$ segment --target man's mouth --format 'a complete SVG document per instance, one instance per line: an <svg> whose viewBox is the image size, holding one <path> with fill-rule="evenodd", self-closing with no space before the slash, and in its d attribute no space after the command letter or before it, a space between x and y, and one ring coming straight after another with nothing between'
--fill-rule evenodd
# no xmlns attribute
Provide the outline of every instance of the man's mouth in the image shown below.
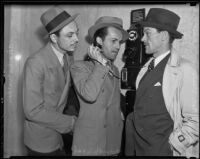
<svg viewBox="0 0 200 159"><path fill-rule="evenodd" d="M113 54L118 54L119 51L112 51Z"/></svg>

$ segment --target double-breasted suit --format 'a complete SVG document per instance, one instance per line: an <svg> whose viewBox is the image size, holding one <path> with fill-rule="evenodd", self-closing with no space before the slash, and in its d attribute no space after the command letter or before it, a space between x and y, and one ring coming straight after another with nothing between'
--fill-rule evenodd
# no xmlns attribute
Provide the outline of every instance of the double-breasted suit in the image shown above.
<svg viewBox="0 0 200 159"><path fill-rule="evenodd" d="M46 153L54 151L62 147L63 143L61 133L66 133L72 130L73 117L66 115L62 114L65 105L67 101L68 89L70 85L70 75L68 70L65 77L63 70L59 61L56 55L53 51L49 42L46 46L39 51L28 58L26 62L24 71L23 88L23 104L25 116L24 131L24 143L30 148L35 151L40 152Z"/></svg>
<svg viewBox="0 0 200 159"><path fill-rule="evenodd" d="M121 138L123 126L123 121L121 117L120 102L120 98L119 79L109 74L109 69L102 65L96 64L92 61L76 61L71 67L71 72L75 87L77 92L80 105L80 110L79 115L77 121L75 125L72 150L74 155L80 155L87 156L91 155L96 156L96 155L101 156L118 154L120 152L121 142ZM113 66L114 75L119 76L119 72L117 68Z"/></svg>

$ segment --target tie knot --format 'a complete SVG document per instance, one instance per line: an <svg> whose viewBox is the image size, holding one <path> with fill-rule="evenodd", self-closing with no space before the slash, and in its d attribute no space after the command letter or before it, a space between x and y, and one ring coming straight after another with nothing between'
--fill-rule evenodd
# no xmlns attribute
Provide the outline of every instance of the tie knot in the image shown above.
<svg viewBox="0 0 200 159"><path fill-rule="evenodd" d="M65 52L63 56L63 61L67 59L67 56Z"/></svg>
<svg viewBox="0 0 200 159"><path fill-rule="evenodd" d="M148 67L148 71L150 71L154 69L154 65L155 59L152 59Z"/></svg>

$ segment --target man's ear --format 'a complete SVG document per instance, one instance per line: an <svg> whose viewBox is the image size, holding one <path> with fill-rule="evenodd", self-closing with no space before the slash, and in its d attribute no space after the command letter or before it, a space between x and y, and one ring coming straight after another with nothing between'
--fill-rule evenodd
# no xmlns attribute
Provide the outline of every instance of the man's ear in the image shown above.
<svg viewBox="0 0 200 159"><path fill-rule="evenodd" d="M97 44L98 42L101 46L102 44L102 39L100 37L96 37Z"/></svg>
<svg viewBox="0 0 200 159"><path fill-rule="evenodd" d="M169 33L166 31L162 31L162 41L165 41L169 39Z"/></svg>
<svg viewBox="0 0 200 159"><path fill-rule="evenodd" d="M50 38L53 43L57 43L57 36L55 34L51 34L50 37Z"/></svg>

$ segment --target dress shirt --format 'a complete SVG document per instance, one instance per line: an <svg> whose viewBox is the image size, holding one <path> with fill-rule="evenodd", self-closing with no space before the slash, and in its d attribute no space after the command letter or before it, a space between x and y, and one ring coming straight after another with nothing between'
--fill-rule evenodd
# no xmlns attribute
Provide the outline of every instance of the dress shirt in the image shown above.
<svg viewBox="0 0 200 159"><path fill-rule="evenodd" d="M168 52L162 54L155 58L154 63L154 67L156 67L161 60L162 62L162 58L163 60L170 52L170 50L166 51Z"/></svg>
<svg viewBox="0 0 200 159"><path fill-rule="evenodd" d="M56 55L62 67L64 65L63 58L64 54L60 52L51 44L51 48L52 46L53 51Z"/></svg>

